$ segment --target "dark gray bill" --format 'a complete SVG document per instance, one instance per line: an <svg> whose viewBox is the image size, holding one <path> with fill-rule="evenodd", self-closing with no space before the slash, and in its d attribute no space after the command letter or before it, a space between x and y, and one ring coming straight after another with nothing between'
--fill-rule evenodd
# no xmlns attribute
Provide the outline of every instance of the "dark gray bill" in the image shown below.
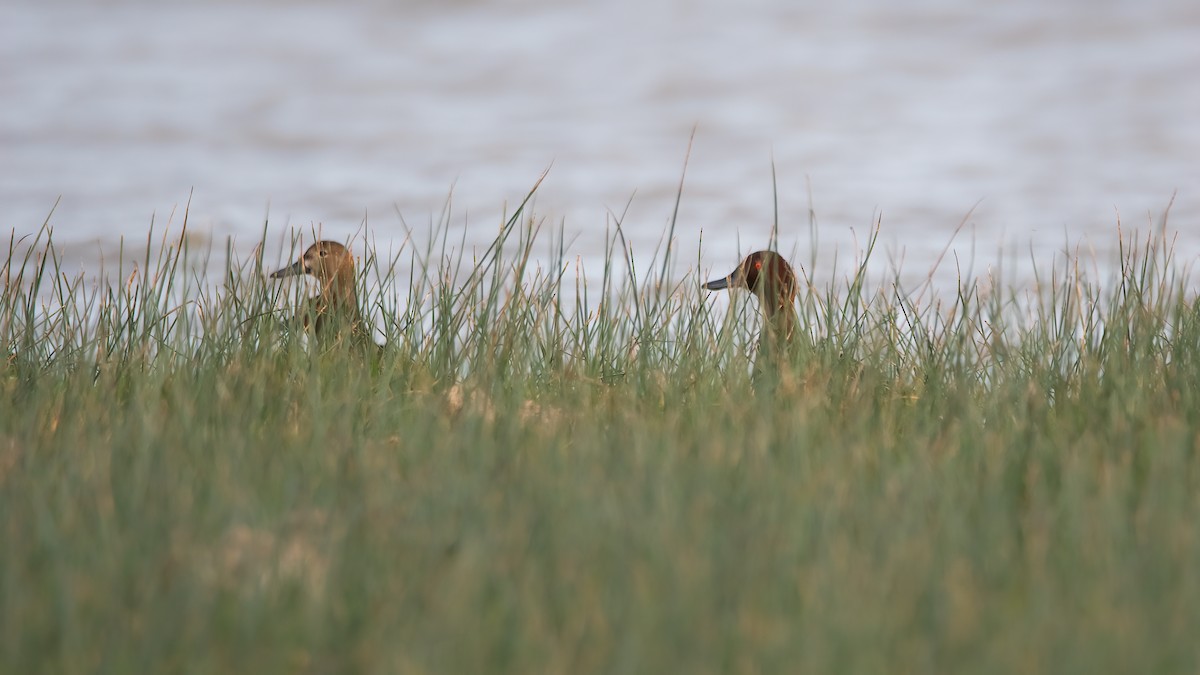
<svg viewBox="0 0 1200 675"><path fill-rule="evenodd" d="M726 277L708 282L703 286L706 290L718 290L727 289L730 284L730 277Z"/></svg>
<svg viewBox="0 0 1200 675"><path fill-rule="evenodd" d="M297 261L296 263L284 268L270 274L270 278L275 279L305 274L303 263L303 261Z"/></svg>

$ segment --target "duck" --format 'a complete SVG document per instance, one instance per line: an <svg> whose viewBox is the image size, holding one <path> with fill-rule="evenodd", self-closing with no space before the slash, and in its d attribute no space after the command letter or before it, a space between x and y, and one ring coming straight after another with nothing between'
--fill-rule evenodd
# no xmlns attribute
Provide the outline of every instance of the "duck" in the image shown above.
<svg viewBox="0 0 1200 675"><path fill-rule="evenodd" d="M314 276L320 283L320 294L307 299L296 312L305 330L311 330L315 339L322 345L331 345L346 341L359 346L373 346L369 325L364 319L358 303L354 257L346 247L336 241L322 240L311 245L295 263L271 273L269 278L278 279L306 275Z"/></svg>
<svg viewBox="0 0 1200 675"><path fill-rule="evenodd" d="M747 289L757 297L764 317L763 329L760 333L753 374L757 379L766 368L775 366L791 353L799 322L794 303L799 287L799 282L791 266L784 257L773 251L761 250L750 254L727 276L704 283L703 288L712 291L739 288Z"/></svg>

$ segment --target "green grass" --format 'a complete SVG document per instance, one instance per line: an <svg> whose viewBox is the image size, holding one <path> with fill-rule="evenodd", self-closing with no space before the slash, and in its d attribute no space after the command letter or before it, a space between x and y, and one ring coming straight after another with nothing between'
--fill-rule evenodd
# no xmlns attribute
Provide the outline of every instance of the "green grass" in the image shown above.
<svg viewBox="0 0 1200 675"><path fill-rule="evenodd" d="M742 296L728 313L713 310L668 246L645 268L634 267L618 231L595 284L586 284L554 233L542 236L519 209L489 250L472 260L458 260L444 242L363 263L363 303L388 340L378 358L334 351L315 355L287 326L294 293L265 279L262 259L231 262L220 285L210 285L188 247L150 241L142 264L98 285L65 276L46 230L9 246L0 320L0 672L275 672L286 673L607 672L1012 673L1195 672L1200 665L1200 320L1187 273L1158 238L1124 238L1112 279L1089 279L1077 264L1045 271L1031 294L973 278L938 298L867 280L867 272L803 292L798 306L809 341L770 387L750 381L747 350L754 340L754 301Z"/></svg>

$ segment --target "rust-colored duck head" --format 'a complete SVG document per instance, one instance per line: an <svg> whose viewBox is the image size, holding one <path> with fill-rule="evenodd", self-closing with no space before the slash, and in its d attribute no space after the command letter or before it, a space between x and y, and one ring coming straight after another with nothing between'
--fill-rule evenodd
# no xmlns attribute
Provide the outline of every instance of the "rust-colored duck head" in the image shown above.
<svg viewBox="0 0 1200 675"><path fill-rule="evenodd" d="M783 257L772 251L757 251L746 257L733 272L722 278L707 282L703 287L709 290L719 290L738 287L747 289L759 297L765 314L770 318L782 313L790 315L794 312L794 302L799 285L793 269Z"/></svg>
<svg viewBox="0 0 1200 675"><path fill-rule="evenodd" d="M346 292L346 288L352 292L354 288L354 257L346 247L336 241L322 240L309 247L296 263L270 274L271 278L276 279L307 274L315 277L319 280L323 294L328 290Z"/></svg>
<svg viewBox="0 0 1200 675"><path fill-rule="evenodd" d="M320 281L321 291L317 296L308 299L297 313L305 328L312 327L318 338L341 337L349 330L349 335L356 340L370 339L357 302L354 257L348 249L338 242L323 240L314 244L307 249L298 261L271 274L272 280L303 275L311 275Z"/></svg>
<svg viewBox="0 0 1200 675"><path fill-rule="evenodd" d="M764 326L759 336L757 354L754 363L754 378L758 380L776 371L789 356L793 345L793 337L797 331L798 319L794 304L799 284L792 268L783 257L772 251L759 251L749 255L728 276L705 283L703 287L709 290L719 290L738 287L748 289L758 297L764 316Z"/></svg>

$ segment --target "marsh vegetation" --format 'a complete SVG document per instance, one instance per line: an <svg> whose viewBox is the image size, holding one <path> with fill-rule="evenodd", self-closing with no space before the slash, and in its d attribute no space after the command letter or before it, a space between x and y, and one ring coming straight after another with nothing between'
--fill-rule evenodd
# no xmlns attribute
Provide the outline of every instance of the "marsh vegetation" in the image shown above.
<svg viewBox="0 0 1200 675"><path fill-rule="evenodd" d="M307 290L267 279L275 261L232 259L218 286L192 271L199 255L168 237L148 242L145 263L97 283L63 274L47 230L10 243L0 308L0 669L6 672L1194 672L1200 660L1200 321L1187 265L1175 261L1163 236L1124 234L1113 274L1096 279L1087 266L1050 261L1033 289L1006 288L999 280L962 278L956 289L908 291L859 269L819 286L799 266L795 346L766 387L749 369L760 324L755 299L744 293L718 312L700 287L706 270L684 270L670 246L639 267L614 230L604 270L580 273L558 239L519 209L489 249L462 263L436 236L408 246L397 260L359 257L357 298L384 346L376 356L310 341L291 314ZM715 264L722 273L741 258L732 250Z"/></svg>

